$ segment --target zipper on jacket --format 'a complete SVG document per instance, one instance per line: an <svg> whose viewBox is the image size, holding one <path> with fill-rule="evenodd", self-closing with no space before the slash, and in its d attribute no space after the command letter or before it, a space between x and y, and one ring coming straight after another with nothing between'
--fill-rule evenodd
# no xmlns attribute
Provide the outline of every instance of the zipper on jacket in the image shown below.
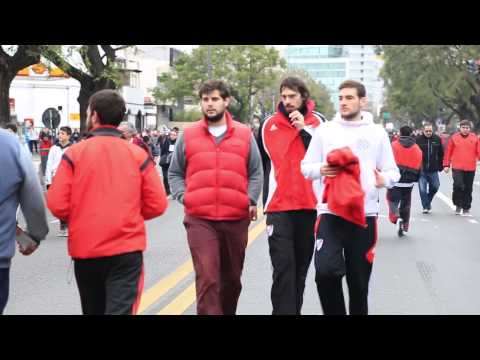
<svg viewBox="0 0 480 360"><path fill-rule="evenodd" d="M431 152L430 147L430 139L427 139L427 151L428 149L427 154L428 154L427 161L427 170L429 173L430 169L430 150Z"/></svg>

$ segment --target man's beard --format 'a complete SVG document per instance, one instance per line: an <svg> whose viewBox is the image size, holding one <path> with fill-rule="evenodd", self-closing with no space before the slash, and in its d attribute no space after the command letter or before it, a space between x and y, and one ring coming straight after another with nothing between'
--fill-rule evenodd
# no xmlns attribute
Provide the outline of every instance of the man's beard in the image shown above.
<svg viewBox="0 0 480 360"><path fill-rule="evenodd" d="M225 111L222 112L212 116L210 116L205 112L204 111L204 115L208 120L209 121L215 123L220 121L223 118Z"/></svg>

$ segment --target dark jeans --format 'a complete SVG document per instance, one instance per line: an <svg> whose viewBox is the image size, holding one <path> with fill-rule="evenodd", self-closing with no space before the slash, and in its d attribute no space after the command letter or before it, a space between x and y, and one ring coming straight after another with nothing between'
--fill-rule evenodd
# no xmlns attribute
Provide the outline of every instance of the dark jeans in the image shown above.
<svg viewBox="0 0 480 360"><path fill-rule="evenodd" d="M38 141L36 140L29 140L28 144L30 152L33 154L34 152L33 150L35 149L35 153L38 153Z"/></svg>
<svg viewBox="0 0 480 360"><path fill-rule="evenodd" d="M346 275L349 294L349 315L368 315L368 287L373 264L377 234L377 217L367 217L367 228L363 228L334 215L324 213L320 218L315 249L316 285L324 315L346 315L346 310L341 278Z"/></svg>
<svg viewBox="0 0 480 360"><path fill-rule="evenodd" d="M420 196L422 204L423 209L431 210L431 203L440 186L438 171L432 172L425 172L421 171L419 181L418 183Z"/></svg>
<svg viewBox="0 0 480 360"><path fill-rule="evenodd" d="M142 252L138 251L124 254L106 257L87 259L74 259L75 263L74 267L76 279L80 295L83 315L135 315L138 308L140 298L143 288L143 256Z"/></svg>
<svg viewBox="0 0 480 360"><path fill-rule="evenodd" d="M271 291L271 299L273 308L272 315L296 315L301 314L301 310L303 303L303 297L308 269L310 265L313 254L315 236L314 231L316 216L316 210L295 210L297 211L274 212L268 213L266 220L270 255L273 268L273 281Z"/></svg>
<svg viewBox="0 0 480 360"><path fill-rule="evenodd" d="M48 159L48 155L46 156L41 156L41 173L44 178L45 176L46 170L46 166Z"/></svg>
<svg viewBox="0 0 480 360"><path fill-rule="evenodd" d="M196 276L197 314L202 315L235 315L238 301L242 289L241 278L245 256L245 252L248 240L248 229L250 221L248 218L236 221L211 221L191 216L187 214L184 219L184 224L191 253Z"/></svg>
<svg viewBox="0 0 480 360"><path fill-rule="evenodd" d="M3 268L1 269L0 270L0 315L2 315L8 300L9 294L9 275L10 269L8 268Z"/></svg>
<svg viewBox="0 0 480 360"><path fill-rule="evenodd" d="M389 207L389 219L392 223L396 224L399 217L403 220L403 229L408 232L409 226L411 203L411 194L414 187L394 187L387 190L387 199Z"/></svg>
<svg viewBox="0 0 480 360"><path fill-rule="evenodd" d="M169 185L168 180L168 171L169 165L165 165L167 166L161 166L162 170L163 179L163 183L165 188L166 194L167 196L171 194Z"/></svg>
<svg viewBox="0 0 480 360"><path fill-rule="evenodd" d="M465 171L452 169L453 179L453 189L452 200L455 206L459 207L465 210L470 210L472 201L472 195L474 179L475 175L475 171Z"/></svg>

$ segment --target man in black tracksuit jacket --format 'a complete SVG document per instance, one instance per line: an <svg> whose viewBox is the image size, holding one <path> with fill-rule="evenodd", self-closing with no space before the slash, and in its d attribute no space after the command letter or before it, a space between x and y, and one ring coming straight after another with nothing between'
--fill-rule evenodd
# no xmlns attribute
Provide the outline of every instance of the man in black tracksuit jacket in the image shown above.
<svg viewBox="0 0 480 360"><path fill-rule="evenodd" d="M433 133L433 128L432 124L428 122L424 124L423 130L423 134L416 138L416 142L422 151L423 155L422 167L419 180L419 190L423 209L423 213L429 213L431 210L431 203L434 196L438 190L440 185L438 172L443 170L443 164L444 150L442 144L441 138Z"/></svg>

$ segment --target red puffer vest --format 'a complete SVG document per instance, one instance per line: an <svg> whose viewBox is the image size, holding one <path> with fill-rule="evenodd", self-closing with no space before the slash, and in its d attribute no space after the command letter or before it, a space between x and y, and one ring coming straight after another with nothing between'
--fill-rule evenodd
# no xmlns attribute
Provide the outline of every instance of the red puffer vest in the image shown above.
<svg viewBox="0 0 480 360"><path fill-rule="evenodd" d="M227 131L224 138L217 144L214 137L209 133L207 120L203 119L184 130L185 152L187 166L186 173L186 189L184 199L185 212L192 216L215 221L228 220L238 220L248 217L249 198L248 193L248 162L251 140L251 130L241 123L234 121L229 113L225 112L227 123Z"/></svg>

